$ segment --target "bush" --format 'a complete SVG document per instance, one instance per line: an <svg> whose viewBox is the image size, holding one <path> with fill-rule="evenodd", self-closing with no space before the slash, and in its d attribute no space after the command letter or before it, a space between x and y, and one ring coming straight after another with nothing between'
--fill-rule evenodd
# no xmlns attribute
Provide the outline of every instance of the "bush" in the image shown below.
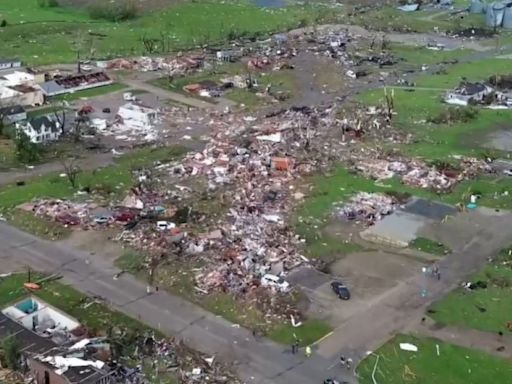
<svg viewBox="0 0 512 384"><path fill-rule="evenodd" d="M47 7L50 8L59 7L60 5L58 1L59 0L38 0L38 5L43 8Z"/></svg>
<svg viewBox="0 0 512 384"><path fill-rule="evenodd" d="M7 26L7 22L4 18L0 23L0 27L2 28Z"/></svg>
<svg viewBox="0 0 512 384"><path fill-rule="evenodd" d="M89 16L93 19L101 19L110 21L115 22L119 22L128 20L133 19L137 17L139 13L136 5L132 2L127 2L122 4L106 4L100 5L100 4L89 7Z"/></svg>
<svg viewBox="0 0 512 384"><path fill-rule="evenodd" d="M478 109L472 107L466 108L461 108L449 107L440 112L438 115L431 117L426 118L428 123L439 124L451 124L461 122L465 123L470 121L477 117L478 113Z"/></svg>

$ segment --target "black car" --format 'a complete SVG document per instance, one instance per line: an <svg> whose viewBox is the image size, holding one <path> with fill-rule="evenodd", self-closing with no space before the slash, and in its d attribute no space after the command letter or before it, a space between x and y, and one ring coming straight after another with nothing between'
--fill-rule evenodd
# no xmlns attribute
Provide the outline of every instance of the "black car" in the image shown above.
<svg viewBox="0 0 512 384"><path fill-rule="evenodd" d="M103 108L102 112L107 114L111 113L111 109L107 107L108 108Z"/></svg>
<svg viewBox="0 0 512 384"><path fill-rule="evenodd" d="M323 384L349 384L345 381L341 382L337 380L330 378L329 379L325 379L323 382Z"/></svg>
<svg viewBox="0 0 512 384"><path fill-rule="evenodd" d="M333 281L331 284L331 287L333 291L340 299L345 300L349 300L351 295L350 296L350 292L346 286L341 282L337 281Z"/></svg>

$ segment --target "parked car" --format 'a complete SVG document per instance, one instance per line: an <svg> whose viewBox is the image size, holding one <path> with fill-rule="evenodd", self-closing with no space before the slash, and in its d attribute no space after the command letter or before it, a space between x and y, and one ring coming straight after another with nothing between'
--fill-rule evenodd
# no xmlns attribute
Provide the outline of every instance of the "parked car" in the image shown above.
<svg viewBox="0 0 512 384"><path fill-rule="evenodd" d="M512 169L505 169L504 171L503 169L503 174L505 174L507 176L512 176Z"/></svg>
<svg viewBox="0 0 512 384"><path fill-rule="evenodd" d="M283 292L288 292L290 289L290 284L281 277L275 275L269 274L265 274L261 279L261 285L265 287L269 287L278 291Z"/></svg>
<svg viewBox="0 0 512 384"><path fill-rule="evenodd" d="M346 286L343 283L339 281L334 281L331 283L331 287L334 293L342 300L349 300L351 296L350 292Z"/></svg>
<svg viewBox="0 0 512 384"><path fill-rule="evenodd" d="M103 113L107 114L111 113L111 109L107 107L105 108L103 108L102 111Z"/></svg>
<svg viewBox="0 0 512 384"><path fill-rule="evenodd" d="M323 381L323 384L340 384L340 382L334 379L328 378Z"/></svg>
<svg viewBox="0 0 512 384"><path fill-rule="evenodd" d="M103 215L99 215L101 216L96 216L94 219L95 223L100 224L105 224L109 222L112 218L111 216Z"/></svg>
<svg viewBox="0 0 512 384"><path fill-rule="evenodd" d="M159 231L169 230L175 228L176 226L174 223L165 221L157 221L156 226Z"/></svg>

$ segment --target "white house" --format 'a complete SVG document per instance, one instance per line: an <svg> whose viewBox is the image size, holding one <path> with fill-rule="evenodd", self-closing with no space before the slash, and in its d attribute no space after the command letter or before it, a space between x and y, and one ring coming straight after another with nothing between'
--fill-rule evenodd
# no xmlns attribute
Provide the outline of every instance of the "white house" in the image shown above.
<svg viewBox="0 0 512 384"><path fill-rule="evenodd" d="M0 108L0 117L4 124L13 124L27 119L27 115L25 110L22 106L18 105L8 107Z"/></svg>
<svg viewBox="0 0 512 384"><path fill-rule="evenodd" d="M4 70L8 70L13 68L17 68L21 67L21 60L20 60L16 58L0 58L0 71Z"/></svg>
<svg viewBox="0 0 512 384"><path fill-rule="evenodd" d="M447 104L466 106L472 101L477 103L482 102L485 97L490 94L494 91L491 87L485 84L481 83L475 83L463 82L454 90L447 93L444 100Z"/></svg>
<svg viewBox="0 0 512 384"><path fill-rule="evenodd" d="M61 128L59 122L58 122L47 116L41 116L28 121L16 124L17 130L23 132L30 138L31 142L36 143L43 144L58 140L61 134Z"/></svg>
<svg viewBox="0 0 512 384"><path fill-rule="evenodd" d="M119 108L119 110L117 114L122 120L123 125L131 128L138 129L142 129L149 128L157 122L158 116L157 111L154 109L140 105L131 103L127 103Z"/></svg>

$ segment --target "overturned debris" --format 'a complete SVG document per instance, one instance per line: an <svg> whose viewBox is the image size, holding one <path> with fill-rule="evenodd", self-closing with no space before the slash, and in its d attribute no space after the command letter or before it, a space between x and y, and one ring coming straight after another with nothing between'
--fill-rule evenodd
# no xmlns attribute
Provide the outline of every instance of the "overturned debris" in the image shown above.
<svg viewBox="0 0 512 384"><path fill-rule="evenodd" d="M335 209L335 215L346 220L356 220L365 222L367 225L371 225L382 218L382 217L390 214L397 208L398 204L397 200L393 197L388 195L377 193L369 193L361 192L350 198L349 202L344 204L340 207Z"/></svg>

